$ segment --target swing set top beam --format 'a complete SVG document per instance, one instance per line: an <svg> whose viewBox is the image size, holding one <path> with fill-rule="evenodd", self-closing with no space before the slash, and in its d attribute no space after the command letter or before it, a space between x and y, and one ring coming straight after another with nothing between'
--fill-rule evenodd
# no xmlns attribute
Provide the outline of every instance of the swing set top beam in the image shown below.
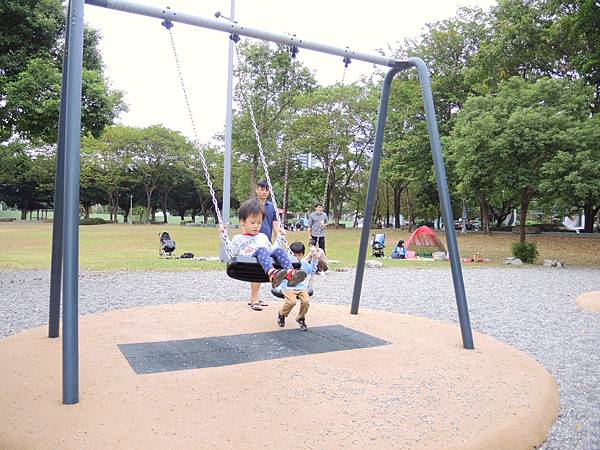
<svg viewBox="0 0 600 450"><path fill-rule="evenodd" d="M274 33L244 26L234 22L201 17L177 12L171 9L145 5L125 0L84 0L87 4L125 12L157 18L220 31L235 35L243 36L311 50L334 55L383 66L404 70L416 65L413 60L399 60L379 55L354 51L348 47L344 48L336 47L312 41L308 41L294 35L289 35Z"/></svg>

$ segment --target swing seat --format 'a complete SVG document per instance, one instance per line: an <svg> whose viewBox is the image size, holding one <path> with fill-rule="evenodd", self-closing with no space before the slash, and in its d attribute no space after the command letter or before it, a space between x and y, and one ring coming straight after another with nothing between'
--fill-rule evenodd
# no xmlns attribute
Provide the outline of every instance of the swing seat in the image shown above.
<svg viewBox="0 0 600 450"><path fill-rule="evenodd" d="M229 277L240 281L262 283L266 283L270 282L269 277L267 276L255 257L239 255L228 260L226 272ZM293 267L300 268L300 263L296 260L292 260ZM274 264L275 269L282 269L278 264Z"/></svg>
<svg viewBox="0 0 600 450"><path fill-rule="evenodd" d="M228 276L234 279L248 282L265 283L270 281L269 279L255 257L238 255L230 259L227 264L226 272Z"/></svg>

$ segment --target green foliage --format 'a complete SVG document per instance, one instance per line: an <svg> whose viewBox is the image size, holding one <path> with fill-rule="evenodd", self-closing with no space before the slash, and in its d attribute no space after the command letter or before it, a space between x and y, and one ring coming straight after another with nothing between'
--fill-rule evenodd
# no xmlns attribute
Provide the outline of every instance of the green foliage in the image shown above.
<svg viewBox="0 0 600 450"><path fill-rule="evenodd" d="M465 194L471 192L484 199L495 197L510 198L500 194L509 190L520 199L521 209L527 211L529 201L540 193L540 188L548 174L543 171L544 166L555 158L559 151L567 151L572 145L569 139L570 130L578 128L589 116L590 90L581 83L545 78L532 83L520 78L514 77L501 84L499 92L493 95L473 97L467 101L457 117L456 125L448 142L449 157L453 162L460 181L458 189ZM520 236L524 243L524 233Z"/></svg>
<svg viewBox="0 0 600 450"><path fill-rule="evenodd" d="M65 12L61 0L8 0L0 3L0 83L0 141L7 140L18 133L20 138L40 143L55 143L57 138L63 56ZM104 78L101 57L98 48L99 36L96 31L86 28L84 32L84 53L82 81L82 131L98 135L124 108L121 91L111 90Z"/></svg>
<svg viewBox="0 0 600 450"><path fill-rule="evenodd" d="M550 46L558 48L563 52L563 58L577 73L598 91L600 90L600 36L598 32L600 21L600 8L598 2L594 0L563 0L557 1L543 2L547 16L553 18L549 36ZM598 95L594 98L592 110L597 114L600 110L600 103Z"/></svg>
<svg viewBox="0 0 600 450"><path fill-rule="evenodd" d="M270 166L277 165L281 168L285 165L281 163L286 154L281 147L281 139L285 121L291 110L295 97L301 93L313 89L316 83L313 76L307 68L303 67L299 60L290 58L288 47L281 45L273 45L266 42L260 43L239 43L240 57L236 71L240 81L236 87L235 96L242 109L235 113L233 120L233 150L239 163L235 165L235 170L244 170L243 166L249 166L245 189L241 188L235 190L242 199L254 193L254 187L257 180L263 179L258 147L250 118L250 107L257 123L258 131L267 162Z"/></svg>
<svg viewBox="0 0 600 450"><path fill-rule="evenodd" d="M512 245L512 254L523 262L529 264L533 264L537 258L539 254L536 244L531 242L527 243L519 242L513 242Z"/></svg>
<svg viewBox="0 0 600 450"><path fill-rule="evenodd" d="M543 11L543 4L547 2L524 0L499 0L497 5L491 9L491 17L487 23L489 35L482 43L467 74L467 80L474 88L475 92L486 94L496 91L500 83L516 76L529 80L533 80L545 76L567 75L568 70L563 64L562 46L560 42L549 46L552 21Z"/></svg>
<svg viewBox="0 0 600 450"><path fill-rule="evenodd" d="M81 219L79 223L81 225L96 225L105 224L109 223L105 220L101 218L96 217L94 218L89 218Z"/></svg>
<svg viewBox="0 0 600 450"><path fill-rule="evenodd" d="M4 201L8 206L17 208L25 212L41 208L46 208L53 203L55 162L53 156L39 151L36 154L23 143L14 142L7 145L0 145L0 200Z"/></svg>

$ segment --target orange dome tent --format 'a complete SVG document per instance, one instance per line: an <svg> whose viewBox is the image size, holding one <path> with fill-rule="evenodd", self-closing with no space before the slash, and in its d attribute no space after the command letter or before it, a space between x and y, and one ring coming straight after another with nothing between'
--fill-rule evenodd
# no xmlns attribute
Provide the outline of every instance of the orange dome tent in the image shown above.
<svg viewBox="0 0 600 450"><path fill-rule="evenodd" d="M416 254L422 256L428 255L429 257L434 251L447 252L442 242L436 234L434 230L426 226L421 226L416 229L410 237L406 244L407 251L412 251Z"/></svg>

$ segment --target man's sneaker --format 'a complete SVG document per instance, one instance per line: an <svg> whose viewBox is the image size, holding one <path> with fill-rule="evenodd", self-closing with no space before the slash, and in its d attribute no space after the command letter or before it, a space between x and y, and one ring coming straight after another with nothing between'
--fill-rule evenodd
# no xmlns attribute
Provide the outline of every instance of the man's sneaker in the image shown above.
<svg viewBox="0 0 600 450"><path fill-rule="evenodd" d="M307 274L304 270L300 269L299 270L293 269L288 269L286 278L287 278L289 287L293 287L296 286L306 279L307 275Z"/></svg>
<svg viewBox="0 0 600 450"><path fill-rule="evenodd" d="M276 270L271 273L270 278L272 283L272 287L275 288L279 286L286 278L288 274L286 270Z"/></svg>
<svg viewBox="0 0 600 450"><path fill-rule="evenodd" d="M278 314L278 318L277 322L280 328L285 326L285 316L279 312Z"/></svg>
<svg viewBox="0 0 600 450"><path fill-rule="evenodd" d="M304 318L300 319L296 319L296 321L299 325L300 329L303 331L307 331L308 328Z"/></svg>

